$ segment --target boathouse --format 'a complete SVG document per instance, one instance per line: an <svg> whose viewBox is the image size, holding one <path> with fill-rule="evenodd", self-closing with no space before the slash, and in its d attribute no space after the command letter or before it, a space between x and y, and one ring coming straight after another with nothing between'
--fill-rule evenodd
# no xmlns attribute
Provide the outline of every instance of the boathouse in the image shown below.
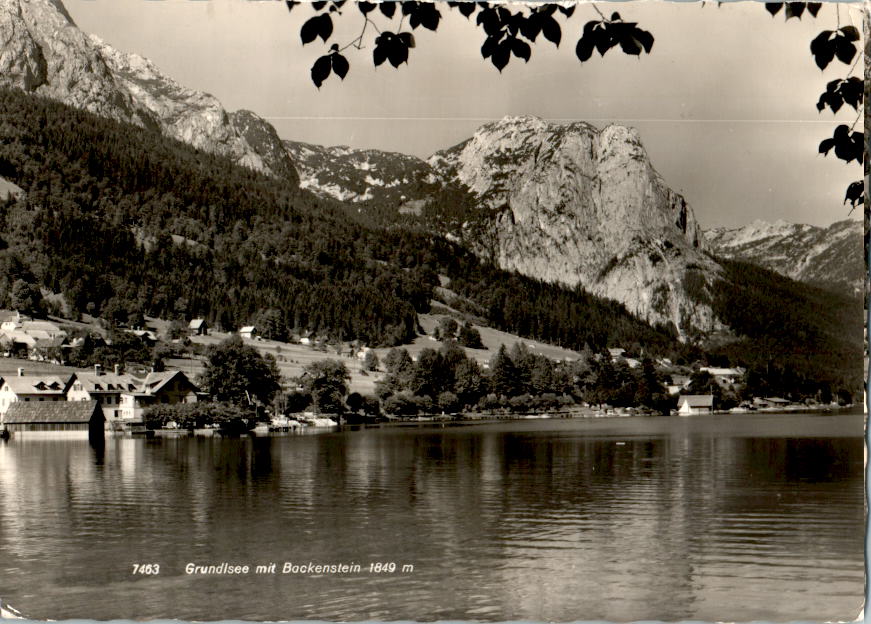
<svg viewBox="0 0 871 624"><path fill-rule="evenodd" d="M713 395L683 395L679 397L678 410L678 414L684 415L709 414L713 412Z"/></svg>
<svg viewBox="0 0 871 624"><path fill-rule="evenodd" d="M78 432L94 436L103 436L104 418L102 410L97 401L58 402L23 402L19 401L11 404L6 412L0 419L0 429L4 429L14 435L25 433L68 432Z"/></svg>

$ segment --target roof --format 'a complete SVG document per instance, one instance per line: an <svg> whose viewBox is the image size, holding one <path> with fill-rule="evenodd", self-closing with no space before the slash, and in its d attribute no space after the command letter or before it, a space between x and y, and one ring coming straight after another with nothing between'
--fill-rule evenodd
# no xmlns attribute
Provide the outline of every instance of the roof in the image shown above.
<svg viewBox="0 0 871 624"><path fill-rule="evenodd" d="M608 351L610 355L614 357L619 356L621 356L626 351L622 348L608 348Z"/></svg>
<svg viewBox="0 0 871 624"><path fill-rule="evenodd" d="M198 329L202 327L205 323L205 319L194 319L190 321L189 326L190 329Z"/></svg>
<svg viewBox="0 0 871 624"><path fill-rule="evenodd" d="M11 403L6 413L2 418L2 422L6 424L61 423L88 423L95 417L103 420L103 413L97 401L86 401L28 402L18 401Z"/></svg>
<svg viewBox="0 0 871 624"><path fill-rule="evenodd" d="M27 394L39 394L48 396L63 395L65 392L69 378L63 378L56 376L45 375L23 376L17 376L11 375L1 379L16 395Z"/></svg>
<svg viewBox="0 0 871 624"><path fill-rule="evenodd" d="M138 389L140 385L140 381L132 376L127 374L117 375L108 373L97 375L96 373L76 372L70 382L77 381L81 383L84 389L90 393L115 393L125 391L133 391Z"/></svg>
<svg viewBox="0 0 871 624"><path fill-rule="evenodd" d="M787 404L791 401L781 398L777 397L767 397L761 400L771 403L776 403Z"/></svg>
<svg viewBox="0 0 871 624"><path fill-rule="evenodd" d="M0 310L0 323L9 321L14 322L19 322L20 316L18 312L14 310Z"/></svg>
<svg viewBox="0 0 871 624"><path fill-rule="evenodd" d="M158 392L168 383L174 378L180 376L197 392L196 387L182 371L167 371L169 372L151 373L148 374L142 383L139 391L145 393L154 394Z"/></svg>
<svg viewBox="0 0 871 624"><path fill-rule="evenodd" d="M741 371L735 368L702 367L700 370L705 371L714 376L739 376L742 374Z"/></svg>
<svg viewBox="0 0 871 624"><path fill-rule="evenodd" d="M3 330L0 334L5 337L10 341L30 345L35 345L36 339L20 330Z"/></svg>
<svg viewBox="0 0 871 624"><path fill-rule="evenodd" d="M679 405L686 403L692 408L707 407L713 407L713 395L682 395L679 400Z"/></svg>
<svg viewBox="0 0 871 624"><path fill-rule="evenodd" d="M246 327L242 327L239 331L239 333L251 333L255 331L257 331L256 330L255 326L244 326Z"/></svg>
<svg viewBox="0 0 871 624"><path fill-rule="evenodd" d="M42 331L52 333L62 332L63 330L57 325L49 321L21 321L21 327L25 332L30 333L34 331Z"/></svg>

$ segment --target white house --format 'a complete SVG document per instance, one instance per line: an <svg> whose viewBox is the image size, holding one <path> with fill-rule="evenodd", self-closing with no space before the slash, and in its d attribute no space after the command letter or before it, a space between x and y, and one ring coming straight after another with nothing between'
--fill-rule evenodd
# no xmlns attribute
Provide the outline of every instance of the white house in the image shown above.
<svg viewBox="0 0 871 624"><path fill-rule="evenodd" d="M66 395L67 401L98 401L108 422L121 418L121 393L136 391L140 386L140 381L130 375L111 374L104 374L98 370L92 373L75 372L71 378Z"/></svg>
<svg viewBox="0 0 871 624"><path fill-rule="evenodd" d="M257 332L255 326L244 326L239 331L240 336L244 339L249 339L249 340L254 338Z"/></svg>
<svg viewBox="0 0 871 624"><path fill-rule="evenodd" d="M4 377L0 383L0 414L5 414L11 404L19 401L24 402L53 402L66 400L66 391L69 379L51 375L41 375L25 376L22 369L18 369L18 375Z"/></svg>
<svg viewBox="0 0 871 624"><path fill-rule="evenodd" d="M679 398L678 409L678 414L684 416L702 414L709 414L713 412L713 395L683 395Z"/></svg>
<svg viewBox="0 0 871 624"><path fill-rule="evenodd" d="M123 392L120 397L120 418L129 421L142 421L144 411L152 405L161 404L196 403L198 389L182 371L170 371L158 373L150 373L138 386L134 391Z"/></svg>

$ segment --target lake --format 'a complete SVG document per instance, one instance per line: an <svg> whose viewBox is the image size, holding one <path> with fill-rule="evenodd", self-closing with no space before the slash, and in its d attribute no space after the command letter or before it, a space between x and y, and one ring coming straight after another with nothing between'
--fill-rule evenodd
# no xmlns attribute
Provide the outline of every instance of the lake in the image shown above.
<svg viewBox="0 0 871 624"><path fill-rule="evenodd" d="M856 618L863 601L863 415L803 413L521 421L450 426L428 424L258 438L107 438L103 449L81 440L15 438L0 445L0 597L33 619L135 619L502 620L831 620ZM250 566L247 574L186 574L186 565ZM133 573L134 564L160 566L157 574Z"/></svg>

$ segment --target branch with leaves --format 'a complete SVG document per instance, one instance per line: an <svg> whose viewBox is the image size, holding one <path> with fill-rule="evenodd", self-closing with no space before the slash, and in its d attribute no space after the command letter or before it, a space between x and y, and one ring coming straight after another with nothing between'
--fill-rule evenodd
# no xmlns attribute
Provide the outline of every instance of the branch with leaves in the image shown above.
<svg viewBox="0 0 871 624"><path fill-rule="evenodd" d="M333 73L343 80L351 67L348 60L342 53L349 48L363 50L368 30L375 32L372 62L377 67L388 61L395 69L408 62L409 52L416 45L413 31L419 28L437 31L443 18L439 7L442 3L408 0L399 2L354 2L363 19L360 34L344 45L331 43L329 52L317 59L311 69L311 79L318 89ZM449 10L456 10L468 19L474 15L476 24L486 36L479 52L500 72L508 65L512 57L528 62L532 54L532 46L540 36L559 47L563 37L564 22L573 15L576 7L548 4L523 6L514 11L499 3L463 1L446 3ZM608 18L592 5L602 19L587 22L581 31L575 49L576 56L583 62L589 60L594 50L602 56L617 45L626 54L639 56L643 52L650 53L654 42L652 34L638 27L637 22L626 22L616 11ZM334 36L334 17L343 16L342 10L346 4L345 0L305 3L294 0L286 0L287 9L293 10L297 5L306 4L316 13L301 26L300 37L303 45L315 42L319 37L327 45ZM379 28L373 18L377 10L390 27ZM403 30L407 20L408 30Z"/></svg>
<svg viewBox="0 0 871 624"><path fill-rule="evenodd" d="M846 104L857 111L857 118L850 127L845 124L838 125L830 138L824 139L819 145L819 153L826 155L833 151L836 157L848 163L854 160L860 164L864 162L864 134L853 130L861 117L860 110L864 96L864 80L850 75L855 68L860 57L855 44L861 39L858 29L851 25L841 27L839 18L836 30L822 30L811 42L810 50L817 66L823 71L836 59L846 65L851 65L847 77L833 80L826 85L826 91L821 94L816 106L820 114L828 107L834 115ZM766 4L767 9L774 17L784 8L785 19L796 18L800 19L805 10L815 19L821 7L821 3L779 2ZM864 181L856 181L849 185L845 195L844 203L850 202L853 209L864 202Z"/></svg>

